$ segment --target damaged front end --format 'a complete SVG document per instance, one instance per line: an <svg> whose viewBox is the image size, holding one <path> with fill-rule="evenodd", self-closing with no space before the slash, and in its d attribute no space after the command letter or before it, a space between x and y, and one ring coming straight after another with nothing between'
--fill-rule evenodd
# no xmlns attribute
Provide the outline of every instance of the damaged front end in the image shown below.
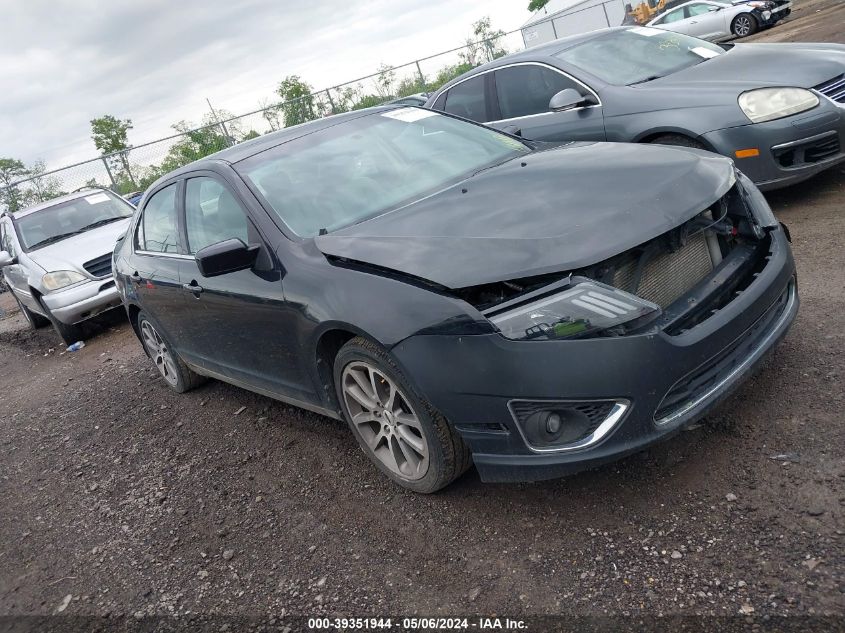
<svg viewBox="0 0 845 633"><path fill-rule="evenodd" d="M737 182L727 193L687 222L644 243L596 264L575 270L460 289L452 292L474 306L507 338L518 340L545 340L620 336L655 328L672 335L684 332L704 321L728 304L748 286L766 265L771 244L767 230L777 224L765 200L741 173Z"/></svg>

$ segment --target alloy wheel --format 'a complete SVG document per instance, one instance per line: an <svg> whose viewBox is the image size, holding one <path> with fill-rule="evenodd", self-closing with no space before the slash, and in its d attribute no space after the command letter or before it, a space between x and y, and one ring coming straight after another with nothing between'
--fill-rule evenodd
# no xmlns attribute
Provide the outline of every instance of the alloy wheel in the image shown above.
<svg viewBox="0 0 845 633"><path fill-rule="evenodd" d="M178 377L175 360L167 344L149 321L143 321L141 325L141 331L143 340L146 347L158 370L162 376L171 386L175 386L178 382Z"/></svg>
<svg viewBox="0 0 845 633"><path fill-rule="evenodd" d="M378 369L364 362L352 362L345 367L342 374L342 391L351 422L374 457L392 472L406 480L418 480L427 474L429 459L429 447L422 424L405 395L391 379Z"/></svg>
<svg viewBox="0 0 845 633"><path fill-rule="evenodd" d="M750 33L751 29L751 23L750 19L746 16L739 16L736 20L735 26L736 34L740 37L745 37Z"/></svg>

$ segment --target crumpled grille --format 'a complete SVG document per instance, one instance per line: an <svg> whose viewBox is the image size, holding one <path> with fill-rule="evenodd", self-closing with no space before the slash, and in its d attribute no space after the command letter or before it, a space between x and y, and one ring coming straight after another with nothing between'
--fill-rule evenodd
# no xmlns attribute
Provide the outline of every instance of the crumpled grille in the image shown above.
<svg viewBox="0 0 845 633"><path fill-rule="evenodd" d="M703 232L692 237L676 251L657 254L648 259L644 266L638 285L635 289L636 278L640 254L634 251L617 266L612 285L624 291L629 292L665 308L682 296L711 273L713 269L712 259Z"/></svg>

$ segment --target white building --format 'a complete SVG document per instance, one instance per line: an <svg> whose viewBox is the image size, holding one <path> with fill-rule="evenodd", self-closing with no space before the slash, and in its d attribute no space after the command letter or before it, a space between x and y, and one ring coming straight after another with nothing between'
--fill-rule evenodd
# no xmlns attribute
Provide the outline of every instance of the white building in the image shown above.
<svg viewBox="0 0 845 633"><path fill-rule="evenodd" d="M590 31L611 26L621 26L626 17L626 4L637 4L639 0L550 0L546 6L536 12L521 29L525 46L530 47L545 43L566 36Z"/></svg>

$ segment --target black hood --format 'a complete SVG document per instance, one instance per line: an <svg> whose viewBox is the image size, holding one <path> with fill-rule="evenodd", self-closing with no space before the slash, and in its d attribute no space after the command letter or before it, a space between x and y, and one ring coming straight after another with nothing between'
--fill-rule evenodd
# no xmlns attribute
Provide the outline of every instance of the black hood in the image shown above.
<svg viewBox="0 0 845 633"><path fill-rule="evenodd" d="M581 268L611 257L672 229L702 211L727 192L734 180L733 163L724 157L694 150L633 144L581 143L557 149L533 153L480 173L456 185L400 209L316 239L316 246L325 254L396 270L454 289L498 281Z"/></svg>

